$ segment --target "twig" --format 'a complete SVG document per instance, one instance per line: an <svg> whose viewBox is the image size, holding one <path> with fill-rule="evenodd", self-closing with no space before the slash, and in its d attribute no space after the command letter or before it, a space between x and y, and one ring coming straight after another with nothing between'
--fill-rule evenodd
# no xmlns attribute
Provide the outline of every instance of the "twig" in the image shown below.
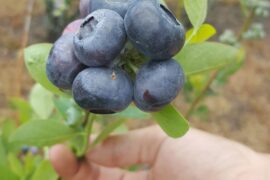
<svg viewBox="0 0 270 180"><path fill-rule="evenodd" d="M241 29L238 35L237 40L238 42L242 41L242 35L249 29L251 25L254 20L255 16L255 8L253 8L250 12L248 16L245 20Z"/></svg>
<svg viewBox="0 0 270 180"><path fill-rule="evenodd" d="M86 110L85 112L85 116L83 120L82 126L85 127L88 121L90 114L90 112Z"/></svg>
<svg viewBox="0 0 270 180"><path fill-rule="evenodd" d="M197 106L198 104L204 96L212 84L213 82L216 78L219 72L218 70L214 72L208 81L206 85L200 93L195 99L192 103L187 113L186 114L186 118L189 118L194 110Z"/></svg>
<svg viewBox="0 0 270 180"><path fill-rule="evenodd" d="M89 143L89 138L92 132L93 122L94 124L94 119L95 119L93 114L91 114L87 111L85 115L85 118L83 124L85 136L84 137L83 147L79 155L79 158L83 157L87 152L88 151Z"/></svg>
<svg viewBox="0 0 270 180"><path fill-rule="evenodd" d="M23 58L24 60L24 55L23 51L24 49L27 45L29 37L30 26L31 24L33 7L35 2L35 0L28 0L26 14L24 25L24 27L21 42L21 48L20 48L17 60L18 62L16 68L17 66L16 73L16 82L13 84L15 85L14 90L14 95L18 97L22 96L21 95L21 91L22 79L23 75L24 63Z"/></svg>

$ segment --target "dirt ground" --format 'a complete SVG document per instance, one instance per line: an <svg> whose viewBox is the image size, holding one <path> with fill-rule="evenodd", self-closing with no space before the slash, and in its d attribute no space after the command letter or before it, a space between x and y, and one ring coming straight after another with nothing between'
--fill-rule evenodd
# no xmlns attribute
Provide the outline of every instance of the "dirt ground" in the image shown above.
<svg viewBox="0 0 270 180"><path fill-rule="evenodd" d="M8 107L8 98L13 96L15 92L14 91L15 83L17 83L17 73L18 51L21 47L22 33L22 29L23 29L26 11L26 4L27 0L10 0L6 1L4 0L0 0L1 5L0 8L0 32L1 36L0 41L0 65L1 69L0 74L0 119L9 115L10 115L10 111ZM33 10L33 21L30 32L29 40L29 44L37 42L43 42L47 34L42 29L44 26L44 18L42 18L44 9L42 1L36 1L35 7ZM33 83L28 74L24 71L22 79L22 94L26 95L29 91L29 89ZM16 4L16 6L13 5Z"/></svg>
<svg viewBox="0 0 270 180"><path fill-rule="evenodd" d="M270 20L264 22L266 25L267 36L262 40L245 43L247 58L242 69L230 78L228 83L223 87L217 89L219 95L210 97L205 100L209 108L209 116L207 120L202 120L196 117L190 119L192 126L242 142L257 150L264 152L270 152L270 58ZM0 42L0 118L10 115L7 100L13 95L14 83L16 80L16 63L17 51L20 46L21 35L25 11L24 12L26 0L10 0L8 1L0 0L1 4L0 11L0 31L1 35ZM215 26L220 34L227 28L238 30L242 20L241 12L235 3L219 3L210 7L209 15L207 21ZM44 27L43 7L39 0L35 8L33 18L33 24L31 28L30 44L36 42L45 42L46 32L43 31ZM23 94L27 96L32 81L25 71L23 79ZM180 105L180 108L186 109L187 108Z"/></svg>

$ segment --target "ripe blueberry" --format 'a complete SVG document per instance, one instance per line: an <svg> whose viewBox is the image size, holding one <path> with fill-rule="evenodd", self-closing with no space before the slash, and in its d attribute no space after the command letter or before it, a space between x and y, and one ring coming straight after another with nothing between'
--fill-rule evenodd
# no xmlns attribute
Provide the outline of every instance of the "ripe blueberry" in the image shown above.
<svg viewBox="0 0 270 180"><path fill-rule="evenodd" d="M86 69L79 74L74 81L73 86L73 96L77 104L83 108L88 110L93 113L102 114L109 114L121 111L125 109L131 102L133 97L133 84L131 80L127 74L123 70L116 68L110 69L112 68L98 67L93 67Z"/></svg>
<svg viewBox="0 0 270 180"><path fill-rule="evenodd" d="M111 10L102 9L94 12L87 16L81 26L79 33L74 37L74 41L75 53L78 59L84 64L88 66L93 67L109 65L120 53L125 44L126 38L126 34L122 17L117 13Z"/></svg>
<svg viewBox="0 0 270 180"><path fill-rule="evenodd" d="M159 60L164 60L169 59L175 55L180 51L184 44L185 38L185 32L183 27L181 24L167 8L160 4L155 0L136 0L138 1L133 1L130 5L124 20L126 31L129 39L136 48L144 54L152 59Z"/></svg>
<svg viewBox="0 0 270 180"><path fill-rule="evenodd" d="M143 65L138 72L135 82L134 93L134 101L138 108L144 111L157 111L175 99L180 90L184 84L185 76L184 78L184 73L182 69L178 63L172 59L165 61L155 61L153 60Z"/></svg>
<svg viewBox="0 0 270 180"><path fill-rule="evenodd" d="M61 89L71 89L73 81L79 72L80 72L86 67L78 61L75 56L73 50L73 41L74 33L70 33L60 37L55 43L53 47L50 52L47 63L46 67L46 71L48 79L56 86Z"/></svg>
<svg viewBox="0 0 270 180"><path fill-rule="evenodd" d="M92 12L99 9L109 9L114 11L121 15L124 19L124 17L127 11L129 3L132 0L91 0L89 4L89 8L90 12Z"/></svg>
<svg viewBox="0 0 270 180"><path fill-rule="evenodd" d="M23 147L22 145L21 151L23 154L27 154L30 148L30 147L24 145Z"/></svg>

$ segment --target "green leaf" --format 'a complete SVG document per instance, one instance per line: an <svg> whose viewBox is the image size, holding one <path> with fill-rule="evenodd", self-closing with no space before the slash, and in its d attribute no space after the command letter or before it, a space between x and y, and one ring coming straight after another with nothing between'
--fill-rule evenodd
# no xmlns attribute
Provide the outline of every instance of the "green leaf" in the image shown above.
<svg viewBox="0 0 270 180"><path fill-rule="evenodd" d="M7 163L6 150L4 146L4 143L2 142L2 138L0 135L0 167L2 165L6 165Z"/></svg>
<svg viewBox="0 0 270 180"><path fill-rule="evenodd" d="M217 82L220 84L224 84L228 79L228 78L236 72L243 66L246 54L245 50L244 49L240 49L239 52L239 54L235 62L231 64L219 71L218 75L216 79L216 83Z"/></svg>
<svg viewBox="0 0 270 180"><path fill-rule="evenodd" d="M186 45L180 53L175 57L176 59L181 65L185 72L187 76L211 70L220 68L225 66L236 61L239 51L237 48L219 43L209 42L205 42L203 43Z"/></svg>
<svg viewBox="0 0 270 180"><path fill-rule="evenodd" d="M24 164L24 172L26 177L28 177L32 175L34 171L35 167L35 163L34 159L35 161L35 156L32 155L32 153L27 153L24 157L23 162L24 162L23 166Z"/></svg>
<svg viewBox="0 0 270 180"><path fill-rule="evenodd" d="M52 47L52 44L48 44L44 43L45 44L36 44L29 47L24 50L24 57L26 66L31 76L34 80L42 85L42 86L50 91L59 95L63 95L64 93L62 92L49 81L46 74L46 64L49 53Z"/></svg>
<svg viewBox="0 0 270 180"><path fill-rule="evenodd" d="M104 130L103 128L103 130L97 137L90 146L90 148L92 148L98 144L103 141L116 129L126 121L126 119L119 119L115 121L106 126Z"/></svg>
<svg viewBox="0 0 270 180"><path fill-rule="evenodd" d="M32 89L30 95L30 103L35 113L42 119L48 119L50 116L52 112L54 107L53 100L53 94L49 91L44 88L39 84L36 84Z"/></svg>
<svg viewBox="0 0 270 180"><path fill-rule="evenodd" d="M5 165L0 165L0 179L3 180L19 180L19 178Z"/></svg>
<svg viewBox="0 0 270 180"><path fill-rule="evenodd" d="M44 161L38 166L36 171L35 172L32 178L30 179L35 180L57 180L58 177L49 161L46 160Z"/></svg>
<svg viewBox="0 0 270 180"><path fill-rule="evenodd" d="M187 120L171 105L168 105L160 111L158 112L152 113L153 116L156 121L160 126L167 134L169 136L173 138L177 138L183 136L189 129L189 124Z"/></svg>
<svg viewBox="0 0 270 180"><path fill-rule="evenodd" d="M208 83L210 73L208 72L206 73L202 73L189 76L188 79L194 90L195 90L196 95L197 97L198 93L202 93L200 92L205 88L207 81Z"/></svg>
<svg viewBox="0 0 270 180"><path fill-rule="evenodd" d="M60 96L58 97L54 97L53 99L54 105L57 111L66 119L67 117L67 111L72 105L72 100L70 98L62 97L64 96Z"/></svg>
<svg viewBox="0 0 270 180"><path fill-rule="evenodd" d="M193 26L196 32L198 30L205 20L207 15L207 7L208 5L207 0L184 0L184 5L185 9L190 21Z"/></svg>
<svg viewBox="0 0 270 180"><path fill-rule="evenodd" d="M204 22L206 18L207 14L207 7L208 5L207 0L184 0L184 5L185 9L190 21L194 28L194 29L192 32L192 33L186 41L186 44L188 44L192 38L196 35L201 26Z"/></svg>
<svg viewBox="0 0 270 180"><path fill-rule="evenodd" d="M83 146L84 148L86 141L85 143L86 134L83 129L81 129L81 133L74 137L68 142L70 147L76 155L76 157L78 157L82 156Z"/></svg>
<svg viewBox="0 0 270 180"><path fill-rule="evenodd" d="M119 113L117 113L113 116L117 116L121 118L136 119L148 119L150 118L150 114L148 113L146 113L140 110L136 107L134 105L130 105L128 108L123 111Z"/></svg>
<svg viewBox="0 0 270 180"><path fill-rule="evenodd" d="M212 25L208 24L204 24L198 29L197 33L194 33L195 29L193 28L189 30L186 34L186 39L190 39L189 43L198 43L203 42L207 40L212 37L212 36L216 34L216 30ZM192 36L191 38L192 34L196 34L193 37Z"/></svg>
<svg viewBox="0 0 270 180"><path fill-rule="evenodd" d="M19 114L19 118L22 123L27 122L29 120L30 120L32 113L32 109L29 103L23 99L21 98L11 98L10 100L10 104L13 109L17 110Z"/></svg>
<svg viewBox="0 0 270 180"><path fill-rule="evenodd" d="M9 142L9 138L12 133L16 130L16 125L15 120L9 119L6 120L0 124L0 126L1 138L0 136L3 146L5 147L6 153L9 152L17 152L17 151L20 147L19 145L15 144L10 144Z"/></svg>
<svg viewBox="0 0 270 180"><path fill-rule="evenodd" d="M77 134L71 129L65 125L61 123L56 121L44 120L33 120L25 124L20 127L11 135L10 140L11 143L15 143L34 146L42 147L43 146L50 146L55 144L60 143L73 137Z"/></svg>
<svg viewBox="0 0 270 180"><path fill-rule="evenodd" d="M9 119L8 119L4 121L0 124L1 126L0 125L1 131L1 136L2 136L4 140L9 138L9 137L16 129L16 125L15 120Z"/></svg>
<svg viewBox="0 0 270 180"><path fill-rule="evenodd" d="M137 164L133 165L127 168L129 169L126 169L130 172L135 172L135 173L139 171L140 171L141 166Z"/></svg>
<svg viewBox="0 0 270 180"><path fill-rule="evenodd" d="M10 153L8 156L8 158L9 164L12 170L17 176L21 178L24 177L24 172L23 167L20 161L15 155Z"/></svg>
<svg viewBox="0 0 270 180"><path fill-rule="evenodd" d="M72 99L61 96L60 97L56 97L53 99L55 107L57 110L65 120L68 125L74 127L76 127L81 124L82 118L82 117L84 114L84 112Z"/></svg>
<svg viewBox="0 0 270 180"><path fill-rule="evenodd" d="M66 122L69 126L76 127L81 125L82 121L83 117L82 119L83 115L84 115L82 111L81 110L74 106L70 106L72 107L68 108L66 113L67 115Z"/></svg>
<svg viewBox="0 0 270 180"><path fill-rule="evenodd" d="M125 124L122 124L116 128L112 133L114 135L124 134L128 132L129 129L128 128Z"/></svg>
<svg viewBox="0 0 270 180"><path fill-rule="evenodd" d="M202 105L200 106L193 111L192 114L197 116L202 120L206 121L208 120L208 116L209 110L207 106L206 105Z"/></svg>

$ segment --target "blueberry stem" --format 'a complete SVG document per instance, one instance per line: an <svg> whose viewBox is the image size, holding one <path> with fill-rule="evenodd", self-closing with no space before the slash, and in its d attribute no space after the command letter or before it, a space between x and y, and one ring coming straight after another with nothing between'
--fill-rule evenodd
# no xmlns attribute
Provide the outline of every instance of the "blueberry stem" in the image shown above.
<svg viewBox="0 0 270 180"><path fill-rule="evenodd" d="M132 70L135 74L138 70L138 69L129 59L127 63L128 65Z"/></svg>
<svg viewBox="0 0 270 180"><path fill-rule="evenodd" d="M84 156L87 153L90 142L89 144L89 137L91 136L93 124L94 122L95 116L88 111L86 111L85 118L83 124L85 134L84 139L82 151L81 150L80 156Z"/></svg>
<svg viewBox="0 0 270 180"><path fill-rule="evenodd" d="M88 123L90 115L90 112L86 110L85 113L84 119L82 125L84 127L86 127L87 122Z"/></svg>

